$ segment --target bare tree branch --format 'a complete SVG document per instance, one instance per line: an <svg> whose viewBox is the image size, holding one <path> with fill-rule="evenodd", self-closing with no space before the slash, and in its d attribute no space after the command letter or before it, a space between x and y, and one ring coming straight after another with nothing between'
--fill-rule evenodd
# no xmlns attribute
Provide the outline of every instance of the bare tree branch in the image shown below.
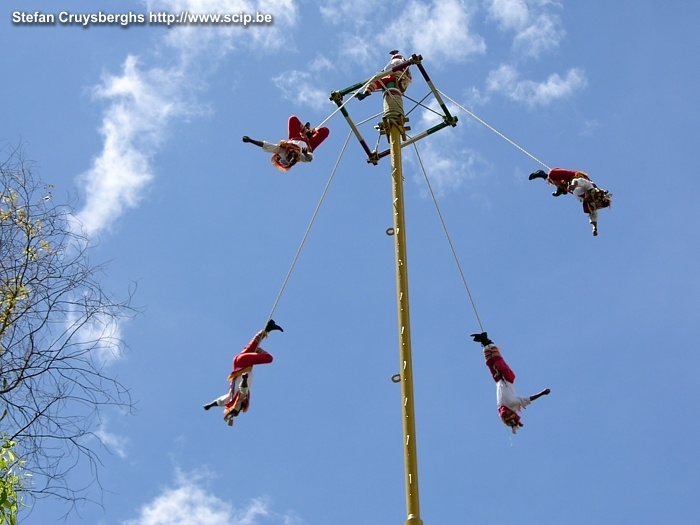
<svg viewBox="0 0 700 525"><path fill-rule="evenodd" d="M79 501L86 500L90 485L101 487L99 479L100 454L105 449L96 432L101 422L100 410L110 406L131 413L133 404L129 391L119 381L108 374L107 369L124 348L120 335L120 324L137 313L131 305L133 289L124 300L115 300L104 290L101 280L106 271L105 265L92 265L88 256L90 244L74 217L71 206L54 204L52 189L33 176L31 163L25 158L22 147L0 146L0 412L7 411L6 417L0 421L0 432L16 444L15 453L24 460L24 471L31 474L32 485L24 487L31 498L52 496L65 500L72 510ZM68 474L79 465L88 467L91 480L88 486L76 486Z"/></svg>

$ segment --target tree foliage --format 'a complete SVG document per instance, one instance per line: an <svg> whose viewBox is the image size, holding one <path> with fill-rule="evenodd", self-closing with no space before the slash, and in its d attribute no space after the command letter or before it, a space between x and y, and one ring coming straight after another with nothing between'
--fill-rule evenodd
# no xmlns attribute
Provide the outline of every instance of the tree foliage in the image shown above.
<svg viewBox="0 0 700 525"><path fill-rule="evenodd" d="M14 442L7 440L2 435L2 443L0 443L0 525L16 525L19 509L25 475L22 471L22 462L16 455L13 450L16 445Z"/></svg>
<svg viewBox="0 0 700 525"><path fill-rule="evenodd" d="M123 347L119 334L120 322L132 315L131 293L125 301L114 301L104 290L101 282L105 269L103 265L92 265L88 257L89 244L68 204L54 204L51 187L44 184L34 176L32 164L25 159L22 149L5 145L0 151L0 411L6 411L6 416L0 423L0 430L15 446L15 453L25 461L25 469L32 477L32 485L23 488L32 497L52 495L73 503L85 497L86 487L73 485L69 474L77 465L88 465L92 483L99 483L99 454L102 444L99 438L100 409L109 406L130 411L132 403L128 390L118 381L108 375L107 368Z"/></svg>

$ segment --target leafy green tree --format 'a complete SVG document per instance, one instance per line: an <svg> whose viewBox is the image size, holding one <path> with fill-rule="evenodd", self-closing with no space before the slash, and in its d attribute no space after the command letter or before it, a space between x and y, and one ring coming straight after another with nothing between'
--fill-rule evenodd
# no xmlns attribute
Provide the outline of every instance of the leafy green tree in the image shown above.
<svg viewBox="0 0 700 525"><path fill-rule="evenodd" d="M15 444L13 441L6 440L3 435L0 447L0 525L17 525L17 518L21 504L20 500L23 488L23 484L22 461L17 457L13 451Z"/></svg>
<svg viewBox="0 0 700 525"><path fill-rule="evenodd" d="M0 423L0 431L13 446L6 452L23 459L25 472L31 475L32 484L21 487L30 500L45 496L61 497L70 505L89 497L84 478L77 486L70 475L75 468L99 486L100 453L105 449L99 437L100 411L107 406L128 412L134 407L128 390L107 372L109 363L124 349L119 334L120 323L133 315L130 292L125 301L115 301L104 290L101 281L106 267L92 264L87 256L90 246L69 204L54 204L51 187L44 184L33 175L33 164L25 159L22 148L0 145L0 411L7 413Z"/></svg>

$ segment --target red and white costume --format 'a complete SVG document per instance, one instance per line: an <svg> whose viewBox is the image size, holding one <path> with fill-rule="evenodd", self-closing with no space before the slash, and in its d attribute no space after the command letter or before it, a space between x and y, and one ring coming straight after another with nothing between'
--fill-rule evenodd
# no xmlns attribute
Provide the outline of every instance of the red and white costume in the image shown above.
<svg viewBox="0 0 700 525"><path fill-rule="evenodd" d="M408 65L396 71L390 71L394 68L407 60L400 54L395 54L383 71L388 71L386 75L368 85L361 94L360 100L374 92L379 90L383 90L383 103L384 117L389 120L404 122L403 95L412 81L411 73Z"/></svg>
<svg viewBox="0 0 700 525"><path fill-rule="evenodd" d="M531 403L530 397L519 397L514 386L515 374L501 355L498 347L491 343L483 348L486 364L493 378L497 385L497 403L499 416L505 425L511 427L513 433L517 432L518 428L523 426L519 415L520 411Z"/></svg>
<svg viewBox="0 0 700 525"><path fill-rule="evenodd" d="M597 210L602 208L609 207L611 194L605 190L599 189L584 172L559 168L554 168L550 170L546 180L550 184L556 186L561 193L572 193L582 204L583 212L588 215L592 225L598 222Z"/></svg>
<svg viewBox="0 0 700 525"><path fill-rule="evenodd" d="M242 351L233 358L233 370L229 375L230 386L229 391L212 402L215 406L225 406L224 417L231 425L233 416L248 410L250 402L250 391L252 384L254 366L260 364L267 364L273 362L273 356L258 346L268 334L265 330L260 330ZM247 374L247 388L241 388L243 374Z"/></svg>
<svg viewBox="0 0 700 525"><path fill-rule="evenodd" d="M398 71L390 73L373 82L364 89L364 94L369 94L381 89L385 90L385 95L402 96L412 81L410 69L407 65L406 67ZM389 71L394 67L407 60L400 54L395 54L384 70Z"/></svg>
<svg viewBox="0 0 700 525"><path fill-rule="evenodd" d="M318 146L329 136L330 131L328 127L323 127L312 130L309 137L304 132L305 127L297 117L293 115L288 118L288 129L287 140L282 140L275 144L263 141L262 149L267 152L272 153L271 162L274 167L281 171L288 171L292 166L298 162L311 162L313 159L313 153Z"/></svg>

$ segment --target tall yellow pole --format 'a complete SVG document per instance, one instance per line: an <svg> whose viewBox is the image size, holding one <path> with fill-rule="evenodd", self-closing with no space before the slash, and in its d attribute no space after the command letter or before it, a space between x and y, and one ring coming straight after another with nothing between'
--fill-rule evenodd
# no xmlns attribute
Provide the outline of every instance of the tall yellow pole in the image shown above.
<svg viewBox="0 0 700 525"><path fill-rule="evenodd" d="M401 146L401 137L405 134L403 108L401 103L400 115L388 115L385 107L385 123L388 127L387 132L390 144L393 188L394 226L399 340L400 370L404 443L407 516L406 525L422 525L420 514L418 482L416 432L415 425L410 326L406 240L403 198L403 184Z"/></svg>

